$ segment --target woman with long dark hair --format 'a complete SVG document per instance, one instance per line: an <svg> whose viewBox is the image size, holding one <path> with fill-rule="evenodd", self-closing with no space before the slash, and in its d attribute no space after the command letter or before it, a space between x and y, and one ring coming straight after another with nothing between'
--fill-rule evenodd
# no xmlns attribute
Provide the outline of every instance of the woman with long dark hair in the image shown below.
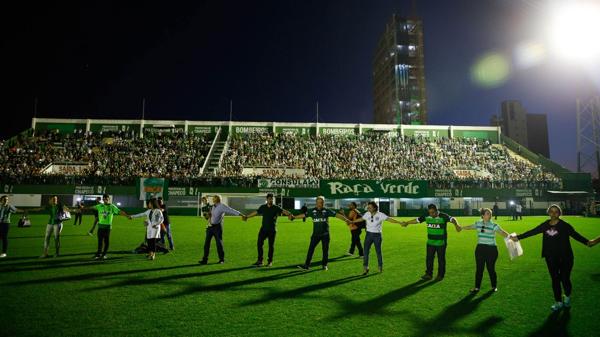
<svg viewBox="0 0 600 337"><path fill-rule="evenodd" d="M572 248L570 242L570 237L590 247L594 245L594 242L587 239L581 235L569 224L561 219L562 209L557 205L553 204L546 210L551 219L544 222L535 228L522 234L510 237L514 241L518 241L539 234L543 233L542 250L542 256L545 260L552 280L552 285L555 302L550 308L554 311L560 310L564 307L571 307L571 301L570 300L572 288L570 277L574 262L574 258ZM564 290L564 298L562 298L562 290Z"/></svg>
<svg viewBox="0 0 600 337"><path fill-rule="evenodd" d="M487 268L491 283L492 290L497 292L497 275L494 267L498 257L498 251L495 238L496 233L498 233L504 237L510 235L498 225L491 220L493 214L491 209L487 208L481 209L481 220L469 226L462 227L462 229L469 230L477 230L478 241L475 253L476 266L475 283L475 287L470 290L471 294L480 291L484 268Z"/></svg>
<svg viewBox="0 0 600 337"><path fill-rule="evenodd" d="M153 260L155 259L156 245L157 240L160 239L160 234L161 224L163 223L164 219L160 206L157 199L153 198L147 201L148 210L144 212L130 216L130 219L141 217L146 217L144 223L146 227L146 238L148 245L148 259Z"/></svg>

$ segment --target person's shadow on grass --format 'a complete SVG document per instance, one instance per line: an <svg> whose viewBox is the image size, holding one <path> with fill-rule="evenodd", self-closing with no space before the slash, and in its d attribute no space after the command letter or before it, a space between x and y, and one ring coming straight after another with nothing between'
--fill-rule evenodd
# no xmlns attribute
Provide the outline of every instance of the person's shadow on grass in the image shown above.
<svg viewBox="0 0 600 337"><path fill-rule="evenodd" d="M464 332L466 334L474 334L480 336L488 336L491 329L503 320L500 316L492 316L479 323L473 328L461 328L455 325L459 321L476 310L479 305L486 299L493 295L494 291L490 291L477 297L476 294L469 294L457 302L447 307L440 313L429 319L425 319L408 311L403 313L412 317L410 321L416 325L417 331L414 335L420 337L444 335L450 333Z"/></svg>
<svg viewBox="0 0 600 337"><path fill-rule="evenodd" d="M557 337L569 337L568 328L568 324L570 320L570 309L567 308L566 310L554 312L550 314L542 326L528 336L533 337L544 337L548 336Z"/></svg>
<svg viewBox="0 0 600 337"><path fill-rule="evenodd" d="M332 298L343 310L332 318L334 319L339 319L346 318L353 315L391 315L396 314L387 309L388 306L398 301L413 295L422 290L437 283L434 281L427 282L427 281L420 280L413 283L387 293L365 301L355 301L347 297L336 296Z"/></svg>

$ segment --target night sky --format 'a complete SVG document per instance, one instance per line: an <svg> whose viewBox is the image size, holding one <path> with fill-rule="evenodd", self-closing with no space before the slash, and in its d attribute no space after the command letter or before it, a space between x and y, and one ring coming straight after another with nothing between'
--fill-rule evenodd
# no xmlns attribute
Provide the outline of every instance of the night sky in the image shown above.
<svg viewBox="0 0 600 337"><path fill-rule="evenodd" d="M233 99L233 119L241 121L315 121L315 102L319 102L320 122L372 122L372 60L376 44L392 13L410 14L410 1L280 1L196 1L186 4L170 1L129 3L126 7L122 1L29 3L2 10L3 40L3 98L0 103L4 120L0 127L0 137L6 138L27 128L33 115L33 97L38 97L38 117L123 118L141 118L141 97L147 98L146 119L228 120L229 101ZM547 57L533 65L519 66L514 62L509 77L494 87L483 87L472 80L471 69L480 57L491 52L503 54L512 60L515 51L523 42L541 40L545 1L528 0L438 1L417 1L417 10L424 23L426 81L430 124L489 125L490 116L499 112L500 102L506 99L519 99L530 113L548 113L551 158L573 170L576 164L575 99L599 92L587 70Z"/></svg>

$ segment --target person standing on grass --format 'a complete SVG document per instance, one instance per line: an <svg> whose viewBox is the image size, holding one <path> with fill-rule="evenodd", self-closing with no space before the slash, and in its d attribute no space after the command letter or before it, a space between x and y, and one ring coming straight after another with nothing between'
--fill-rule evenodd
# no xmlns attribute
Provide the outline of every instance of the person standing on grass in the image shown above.
<svg viewBox="0 0 600 337"><path fill-rule="evenodd" d="M494 221L495 220L497 220L498 215L499 211L499 207L497 202L495 202L493 206Z"/></svg>
<svg viewBox="0 0 600 337"><path fill-rule="evenodd" d="M161 225L164 221L164 217L158 200L154 198L148 200L147 205L149 210L138 214L128 216L130 220L134 218L146 217L144 224L146 227L146 240L148 244L148 253L147 258L151 260L155 260L156 246L157 241L161 236Z"/></svg>
<svg viewBox="0 0 600 337"><path fill-rule="evenodd" d="M23 211L8 203L9 200L7 195L0 196L0 236L2 240L2 250L0 256L0 258L7 258L8 238L9 227L12 220L10 218L12 214Z"/></svg>
<svg viewBox="0 0 600 337"><path fill-rule="evenodd" d="M165 239L165 235L166 235L169 245L170 250L174 250L174 244L172 236L170 219L169 219L167 206L164 202L162 196L157 199L164 218L164 231L161 231L160 236L160 241L166 248Z"/></svg>
<svg viewBox="0 0 600 337"><path fill-rule="evenodd" d="M98 246L96 254L93 258L96 260L101 259L106 260L109 246L111 229L114 215L120 215L128 217L129 215L125 212L121 210L115 205L111 203L110 197L108 194L104 194L102 198L103 203L101 203L91 207L91 208L96 210L98 214Z"/></svg>
<svg viewBox="0 0 600 337"><path fill-rule="evenodd" d="M207 197L202 197L201 202L201 209L203 217L208 221L210 220L210 212L212 208L212 205L209 204Z"/></svg>
<svg viewBox="0 0 600 337"><path fill-rule="evenodd" d="M359 258L362 258L364 254L360 236L362 231L363 226L363 222L354 223L354 221L359 219L363 216L357 211L357 205L355 202L351 202L348 206L349 210L347 218L352 221L348 225L349 229L351 233L351 244L348 253L345 254L352 257L356 248L357 249Z"/></svg>
<svg viewBox="0 0 600 337"><path fill-rule="evenodd" d="M498 257L498 250L496 245L495 234L498 233L504 237L508 237L509 234L498 225L491 220L493 212L488 208L481 209L481 217L482 219L471 225L462 227L463 230L477 230L478 242L475 252L476 267L475 280L475 287L470 290L471 293L476 293L480 291L484 268L487 268L491 283L492 290L497 292L497 275L494 267Z"/></svg>
<svg viewBox="0 0 600 337"><path fill-rule="evenodd" d="M223 264L224 260L223 237L222 239L223 231L223 221L225 215L245 216L242 213L222 203L219 196L215 195L213 198L213 204L210 213L209 223L206 229L206 236L204 246L204 253L203 258L198 262L205 266L208 262L211 241L213 237L215 238L219 260L219 264Z"/></svg>
<svg viewBox="0 0 600 337"><path fill-rule="evenodd" d="M50 238L53 234L54 237L56 253L55 257L59 257L60 245L60 236L63 226L61 218L61 214L69 209L63 204L59 202L57 195L54 195L49 198L49 204L45 207L31 209L31 211L38 211L45 210L49 216L49 220L46 229L44 241L44 251L40 258L48 258L49 256L48 252L50 244Z"/></svg>
<svg viewBox="0 0 600 337"><path fill-rule="evenodd" d="M368 263L369 265L369 256L371 245L374 243L378 261L378 269L380 273L383 271L383 262L381 246L382 246L382 225L384 221L387 221L398 224L402 224L402 222L396 220L383 213L378 211L378 205L372 201L368 203L367 208L368 212L363 215L362 217L352 221L349 221L350 224L355 224L365 222L366 224L366 235L365 240L364 261L363 263L364 269L363 275L368 274L369 270Z"/></svg>
<svg viewBox="0 0 600 337"><path fill-rule="evenodd" d="M92 212L94 216L94 222L92 228L89 230L88 235L93 236L94 229L95 229L98 223L99 219L98 212L96 208L94 207L92 208ZM98 197L96 198L96 202L94 206L96 206L101 204L101 199L102 198Z"/></svg>
<svg viewBox="0 0 600 337"><path fill-rule="evenodd" d="M515 220L522 220L522 206L520 202L518 202L515 207L516 217L515 215Z"/></svg>
<svg viewBox="0 0 600 337"><path fill-rule="evenodd" d="M329 229L329 224L328 217L336 217L347 222L351 221L343 215L328 209L324 208L324 198L320 196L316 200L316 207L306 213L299 214L295 216L291 215L289 216L290 220L295 219L303 219L307 217L311 217L313 221L313 231L306 259L304 264L297 267L303 270L308 270L316 247L320 241L322 244L323 255L322 266L322 270L328 270L328 258L330 238Z"/></svg>
<svg viewBox="0 0 600 337"><path fill-rule="evenodd" d="M265 239L268 239L268 245L269 245L267 266L271 267L273 262L274 246L276 234L276 224L278 216L284 215L289 217L292 214L273 203L274 198L273 194L268 193L266 197L267 202L259 207L257 210L252 212L246 216L241 217L244 221L257 215L262 215L262 225L258 234L257 246L258 256L256 263L253 265L258 267L263 266L263 247Z"/></svg>
<svg viewBox="0 0 600 337"><path fill-rule="evenodd" d="M447 223L449 222L453 223L457 232L461 231L460 226L455 218L445 213L439 212L436 205L430 204L428 207L428 214L419 217L419 218L411 220L407 222L402 222L403 226L420 223L425 221L427 224L427 230L428 238L426 246L426 273L420 278L423 280L430 280L432 279L434 259L437 253L438 265L438 274L435 281L440 281L444 279L446 268L446 261L445 257L447 245Z"/></svg>
<svg viewBox="0 0 600 337"><path fill-rule="evenodd" d="M551 307L551 311L558 311L565 307L567 308L571 306L571 299L572 285L570 276L574 263L574 257L570 241L570 237L590 247L594 246L596 243L587 239L581 235L569 224L561 219L562 209L557 205L553 203L547 210L550 219L531 230L519 235L511 235L510 238L515 242L535 235L543 233L542 246L542 257L545 259L549 273L551 277L555 303ZM562 290L564 290L564 298L562 298Z"/></svg>
<svg viewBox="0 0 600 337"><path fill-rule="evenodd" d="M78 222L80 226L82 222L82 214L84 206L83 207L83 203L81 200L77 201L77 202L75 206L75 211L74 209L75 216L73 225L77 225Z"/></svg>

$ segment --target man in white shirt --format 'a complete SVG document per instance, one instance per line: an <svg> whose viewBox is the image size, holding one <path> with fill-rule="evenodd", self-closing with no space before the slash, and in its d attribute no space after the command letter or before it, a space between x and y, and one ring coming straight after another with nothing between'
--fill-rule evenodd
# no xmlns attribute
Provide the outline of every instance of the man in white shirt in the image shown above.
<svg viewBox="0 0 600 337"><path fill-rule="evenodd" d="M368 212L363 215L363 217L349 222L350 223L366 222L366 231L367 231L364 244L364 264L363 262L364 270L363 275L368 274L369 270L368 264L369 262L369 254L371 245L374 244L377 255L378 261L379 272L383 272L383 262L381 249L382 239L382 225L385 220L393 223L402 224L402 223L394 219L383 213L378 211L378 207L376 203L372 201L368 203L367 208Z"/></svg>
<svg viewBox="0 0 600 337"><path fill-rule="evenodd" d="M516 206L516 219L514 220L522 220L522 205L519 203L517 203Z"/></svg>

